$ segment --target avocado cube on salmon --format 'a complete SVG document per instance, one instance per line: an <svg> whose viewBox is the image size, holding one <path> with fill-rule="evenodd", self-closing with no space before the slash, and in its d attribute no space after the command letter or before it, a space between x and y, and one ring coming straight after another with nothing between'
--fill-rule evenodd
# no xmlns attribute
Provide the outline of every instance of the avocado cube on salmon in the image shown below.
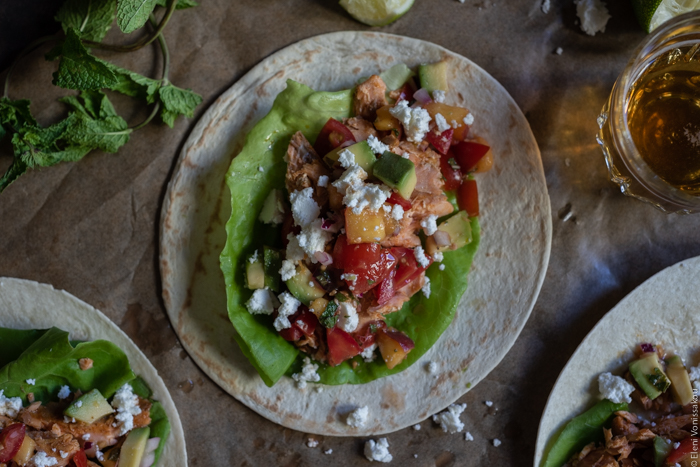
<svg viewBox="0 0 700 467"><path fill-rule="evenodd" d="M132 430L127 436L121 449L118 463L119 467L139 467L143 458L150 433L150 427L143 427Z"/></svg>
<svg viewBox="0 0 700 467"><path fill-rule="evenodd" d="M421 87L430 93L436 90L447 92L449 88L448 86L447 73L447 62L443 61L430 64L421 64L418 71Z"/></svg>
<svg viewBox="0 0 700 467"><path fill-rule="evenodd" d="M114 410L97 388L89 392L81 396L68 406L64 412L65 416L90 424L106 415L113 413Z"/></svg>
<svg viewBox="0 0 700 467"><path fill-rule="evenodd" d="M639 386L650 399L655 399L669 388L671 383L663 369L657 354L651 352L642 355L640 359L633 361L629 366L629 371Z"/></svg>
<svg viewBox="0 0 700 467"><path fill-rule="evenodd" d="M377 178L396 191L405 199L409 200L417 182L416 169L414 164L411 160L385 150L383 155L378 159L373 168L373 175Z"/></svg>
<svg viewBox="0 0 700 467"><path fill-rule="evenodd" d="M377 160L372 150L366 141L361 141L345 148L339 147L328 153L324 158L325 162L331 167L337 166L341 153L346 150L353 154L355 163L358 165L370 175L372 172L372 168L376 161Z"/></svg>

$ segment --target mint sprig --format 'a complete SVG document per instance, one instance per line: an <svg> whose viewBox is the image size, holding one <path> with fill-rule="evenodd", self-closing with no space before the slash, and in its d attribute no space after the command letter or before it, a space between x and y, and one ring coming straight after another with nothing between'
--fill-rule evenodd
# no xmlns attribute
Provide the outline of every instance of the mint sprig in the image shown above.
<svg viewBox="0 0 700 467"><path fill-rule="evenodd" d="M0 139L10 137L13 146L14 160L0 180L0 192L30 168L51 166L64 161L77 161L95 149L113 153L128 142L131 133L145 125L158 115L171 128L178 116L192 117L195 109L202 101L202 97L193 91L175 86L168 79L169 53L162 31L174 11L198 5L192 0L89 0L66 0L54 18L61 23L65 37L51 36L40 39L23 50L6 75L4 96L0 98ZM30 102L24 99L12 100L8 98L9 80L16 61L47 40L58 42L46 55L47 61L59 60L57 70L53 75L53 84L62 88L80 91L79 95L69 95L59 100L66 105L67 113L64 119L47 127L40 126L30 113ZM121 52L131 52L148 44L157 39L163 56L163 73L160 79L150 78L115 65L93 55L90 49L105 49ZM141 124L131 127L116 112L104 90L114 91L140 100L153 107L150 116ZM153 32L130 45L116 45L100 43L116 18L119 29L126 33L139 29L149 22ZM160 23L155 22L153 11L158 6L166 7Z"/></svg>

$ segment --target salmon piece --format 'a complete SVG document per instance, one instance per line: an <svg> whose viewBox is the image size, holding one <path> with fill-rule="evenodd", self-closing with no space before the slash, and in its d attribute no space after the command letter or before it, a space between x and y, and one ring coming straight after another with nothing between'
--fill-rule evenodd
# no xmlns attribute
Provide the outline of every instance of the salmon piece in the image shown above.
<svg viewBox="0 0 700 467"><path fill-rule="evenodd" d="M350 130L354 137L356 142L365 141L371 136L377 136L377 132L372 123L360 117L351 117L353 118L344 119L343 124Z"/></svg>
<svg viewBox="0 0 700 467"><path fill-rule="evenodd" d="M380 244L385 248L396 246L410 248L414 248L422 244L416 232L423 228L419 225L423 219L430 215L437 215L438 218L453 212L454 208L443 193L436 194L418 193L414 192L411 201L413 207L404 213L404 217L399 224L399 228L397 233L384 239Z"/></svg>
<svg viewBox="0 0 700 467"><path fill-rule="evenodd" d="M300 131L293 135L289 144L285 158L287 163L286 182L287 189L290 194L296 191L310 187L314 187L314 199L319 206L323 207L328 200L327 188L318 186L318 181L321 175L330 176L329 171L316 152L313 147Z"/></svg>
<svg viewBox="0 0 700 467"><path fill-rule="evenodd" d="M54 467L64 467L69 464L74 454L80 450L80 443L68 433L57 435L50 431L27 431L27 435L35 441L37 445L37 450L45 452L49 457L53 457L57 462ZM61 456L61 453L68 454L64 457Z"/></svg>
<svg viewBox="0 0 700 467"><path fill-rule="evenodd" d="M376 110L388 104L386 97L386 85L382 79L377 75L372 75L369 79L357 86L354 98L353 105L355 115L362 117L367 120L373 121L376 117Z"/></svg>
<svg viewBox="0 0 700 467"><path fill-rule="evenodd" d="M425 282L425 273L423 272L418 278L400 289L397 290L395 295L385 304L372 307L370 307L367 311L371 313L375 313L383 315L400 310L407 301L422 288Z"/></svg>
<svg viewBox="0 0 700 467"><path fill-rule="evenodd" d="M416 167L416 173L417 181L414 193L421 192L435 194L441 194L444 187L444 183L441 172L440 165L440 155L429 148L424 151L419 150L415 144L406 141L399 144L398 149L403 153L407 153L410 159Z"/></svg>

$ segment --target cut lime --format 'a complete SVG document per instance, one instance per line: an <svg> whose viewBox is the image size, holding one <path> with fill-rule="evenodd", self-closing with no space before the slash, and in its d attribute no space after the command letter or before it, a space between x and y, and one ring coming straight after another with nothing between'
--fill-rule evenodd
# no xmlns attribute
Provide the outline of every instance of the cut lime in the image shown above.
<svg viewBox="0 0 700 467"><path fill-rule="evenodd" d="M340 5L355 19L370 26L382 26L387 25L395 21L410 9L415 0L340 0Z"/></svg>
<svg viewBox="0 0 700 467"><path fill-rule="evenodd" d="M651 32L664 22L676 16L695 10L700 9L700 0L632 0L633 8L639 22L647 32Z"/></svg>

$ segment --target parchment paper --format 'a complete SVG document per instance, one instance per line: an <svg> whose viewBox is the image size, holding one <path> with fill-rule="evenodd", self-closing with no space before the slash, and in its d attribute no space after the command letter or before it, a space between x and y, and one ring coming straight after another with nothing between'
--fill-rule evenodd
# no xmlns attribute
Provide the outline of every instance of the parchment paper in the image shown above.
<svg viewBox="0 0 700 467"><path fill-rule="evenodd" d="M628 2L608 2L612 17L604 33L589 37L577 27L573 1L553 1L549 14L542 13L540 0L419 0L404 17L381 31L429 40L471 59L504 85L528 118L541 151L552 204L554 233L550 265L540 297L522 334L498 368L459 401L469 404L461 418L474 441L465 441L463 434L448 435L430 421L422 422L420 432L410 428L387 435L395 466L531 465L539 419L554 381L577 345L602 316L636 286L655 273L683 259L700 255L700 217L668 216L621 194L609 180L596 139L596 118L616 78L644 33L634 20ZM179 345L161 303L157 259L157 233L162 196L175 160L194 122L204 109L262 58L298 40L331 31L370 29L347 17L335 1L309 0L205 0L195 9L176 12L165 33L172 54L171 81L201 93L205 98L193 120L179 119L173 130L155 123L135 133L118 154L93 153L81 162L30 172L0 195L0 275L33 279L68 291L106 313L144 350L168 385L183 420L190 466L230 465L247 466L371 465L361 454L365 438L318 438L319 448L306 447L308 435L272 424L224 393L198 369ZM55 65L43 61L43 48L21 62L10 86L10 98L32 98L32 109L43 123L50 123L64 111L50 82ZM154 47L114 60L120 64L156 77L160 64ZM118 108L134 125L148 114L119 99ZM18 0L2 4L3 15L32 15ZM8 144L0 144L0 171L10 164ZM503 443L493 447L494 437Z"/></svg>

